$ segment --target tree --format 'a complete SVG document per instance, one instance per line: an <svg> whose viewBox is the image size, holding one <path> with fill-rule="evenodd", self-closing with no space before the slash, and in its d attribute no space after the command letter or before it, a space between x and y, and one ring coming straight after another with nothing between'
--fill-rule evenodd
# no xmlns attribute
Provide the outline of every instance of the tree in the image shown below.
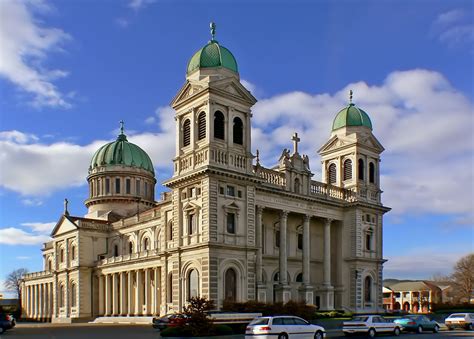
<svg viewBox="0 0 474 339"><path fill-rule="evenodd" d="M474 253L472 253L459 259L454 267L454 272L451 277L452 280L455 285L456 289L456 296L459 301L464 302L469 302L474 288Z"/></svg>
<svg viewBox="0 0 474 339"><path fill-rule="evenodd" d="M199 297L193 297L189 299L189 305L184 308L184 313L188 318L188 325L194 336L199 336L206 335L210 334L213 324L212 320L208 316L208 312L214 308L214 302L205 298Z"/></svg>
<svg viewBox="0 0 474 339"><path fill-rule="evenodd" d="M20 301L21 303L21 282L22 276L29 272L26 268L20 268L9 273L4 284L7 290L15 292L17 297Z"/></svg>

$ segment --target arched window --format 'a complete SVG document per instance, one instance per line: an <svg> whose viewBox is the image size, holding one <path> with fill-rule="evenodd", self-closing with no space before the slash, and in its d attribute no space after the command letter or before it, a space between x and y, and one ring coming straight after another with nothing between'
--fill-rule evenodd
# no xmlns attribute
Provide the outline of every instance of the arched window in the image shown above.
<svg viewBox="0 0 474 339"><path fill-rule="evenodd" d="M371 183L375 183L375 167L374 163L370 162L369 165L369 182Z"/></svg>
<svg viewBox="0 0 474 339"><path fill-rule="evenodd" d="M193 269L194 270L191 270L188 276L188 299L199 296L199 278L197 270Z"/></svg>
<svg viewBox="0 0 474 339"><path fill-rule="evenodd" d="M116 178L115 181L115 193L120 194L121 190L120 191L121 184L121 180L120 178Z"/></svg>
<svg viewBox="0 0 474 339"><path fill-rule="evenodd" d="M372 300L371 290L372 286L372 278L369 276L367 276L364 281L364 298L365 302L371 302Z"/></svg>
<svg viewBox="0 0 474 339"><path fill-rule="evenodd" d="M233 268L229 268L225 273L224 286L225 296L224 294L224 299L228 301L236 301L236 295L237 289L236 282L237 284L236 274L235 270Z"/></svg>
<svg viewBox="0 0 474 339"><path fill-rule="evenodd" d="M366 250L370 251L371 249L372 251L372 243L373 233L372 229L369 229L366 233L366 241L365 239L366 246Z"/></svg>
<svg viewBox="0 0 474 339"><path fill-rule="evenodd" d="M48 259L48 271L52 271L52 260L50 259Z"/></svg>
<svg viewBox="0 0 474 339"><path fill-rule="evenodd" d="M347 180L352 179L352 161L349 159L348 159L344 161L344 174L343 180Z"/></svg>
<svg viewBox="0 0 474 339"><path fill-rule="evenodd" d="M119 249L117 244L115 244L114 247L114 257L118 257L119 255Z"/></svg>
<svg viewBox="0 0 474 339"><path fill-rule="evenodd" d="M201 112L198 117L198 140L201 140L206 138L206 114L205 112Z"/></svg>
<svg viewBox="0 0 474 339"><path fill-rule="evenodd" d="M168 223L168 228L167 233L168 239L169 241L173 240L173 223L174 222L170 221Z"/></svg>
<svg viewBox="0 0 474 339"><path fill-rule="evenodd" d="M294 181L294 192L299 194L300 192L300 182L299 178L295 178Z"/></svg>
<svg viewBox="0 0 474 339"><path fill-rule="evenodd" d="M279 272L276 272L273 279L274 282L279 282L280 279Z"/></svg>
<svg viewBox="0 0 474 339"><path fill-rule="evenodd" d="M143 251L148 251L149 249L149 239L150 238L146 237L143 242Z"/></svg>
<svg viewBox="0 0 474 339"><path fill-rule="evenodd" d="M76 307L77 290L76 285L75 283L71 283L70 294L71 292L71 307Z"/></svg>
<svg viewBox="0 0 474 339"><path fill-rule="evenodd" d="M225 139L224 124L224 116L222 112L218 111L216 111L214 115L214 138L223 140Z"/></svg>
<svg viewBox="0 0 474 339"><path fill-rule="evenodd" d="M60 253L60 261L62 264L65 260L65 255L64 250L65 249L61 248Z"/></svg>
<svg viewBox="0 0 474 339"><path fill-rule="evenodd" d="M61 284L59 290L59 307L64 307L65 291L64 286L65 285Z"/></svg>
<svg viewBox="0 0 474 339"><path fill-rule="evenodd" d="M302 273L299 273L296 277L296 282L303 282L303 278Z"/></svg>
<svg viewBox="0 0 474 339"><path fill-rule="evenodd" d="M237 144L243 145L243 124L241 119L237 117L235 117L233 121L233 142Z"/></svg>
<svg viewBox="0 0 474 339"><path fill-rule="evenodd" d="M133 242L131 241L130 240L128 245L129 249L129 254L132 254L133 252Z"/></svg>
<svg viewBox="0 0 474 339"><path fill-rule="evenodd" d="M186 119L183 125L183 146L188 146L190 145L191 133L190 120L188 119Z"/></svg>
<svg viewBox="0 0 474 339"><path fill-rule="evenodd" d="M336 182L337 175L336 174L336 165L333 163L329 166L328 171L329 183L331 184L335 184Z"/></svg>
<svg viewBox="0 0 474 339"><path fill-rule="evenodd" d="M364 180L364 161L361 159L359 159L358 162L358 179L360 180Z"/></svg>
<svg viewBox="0 0 474 339"><path fill-rule="evenodd" d="M173 301L173 277L172 273L170 273L168 278L167 295L167 301L168 303L172 303Z"/></svg>

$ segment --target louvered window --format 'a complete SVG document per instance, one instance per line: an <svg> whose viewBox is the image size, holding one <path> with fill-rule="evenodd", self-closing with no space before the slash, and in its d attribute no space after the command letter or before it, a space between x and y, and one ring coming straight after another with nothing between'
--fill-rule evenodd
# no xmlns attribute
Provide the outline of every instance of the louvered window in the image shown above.
<svg viewBox="0 0 474 339"><path fill-rule="evenodd" d="M214 115L214 138L225 140L224 125L224 116L222 112L218 111L216 111Z"/></svg>
<svg viewBox="0 0 474 339"><path fill-rule="evenodd" d="M371 183L375 183L375 167L374 163L370 162L369 165L369 182Z"/></svg>
<svg viewBox="0 0 474 339"><path fill-rule="evenodd" d="M243 143L243 124L241 119L237 117L235 117L233 123L233 141L234 143L242 145Z"/></svg>
<svg viewBox="0 0 474 339"><path fill-rule="evenodd" d="M206 116L205 112L201 112L198 117L198 140L201 140L206 138Z"/></svg>
<svg viewBox="0 0 474 339"><path fill-rule="evenodd" d="M329 183L331 184L335 184L336 182L336 177L337 179L336 172L336 166L335 164L331 164L329 167L328 171Z"/></svg>
<svg viewBox="0 0 474 339"><path fill-rule="evenodd" d="M183 146L189 146L190 144L191 133L190 126L190 120L188 119L184 121L183 128Z"/></svg>
<svg viewBox="0 0 474 339"><path fill-rule="evenodd" d="M344 180L347 180L352 179L352 161L349 159L348 159L344 161Z"/></svg>
<svg viewBox="0 0 474 339"><path fill-rule="evenodd" d="M359 159L358 162L358 179L360 180L364 180L364 161L361 159Z"/></svg>

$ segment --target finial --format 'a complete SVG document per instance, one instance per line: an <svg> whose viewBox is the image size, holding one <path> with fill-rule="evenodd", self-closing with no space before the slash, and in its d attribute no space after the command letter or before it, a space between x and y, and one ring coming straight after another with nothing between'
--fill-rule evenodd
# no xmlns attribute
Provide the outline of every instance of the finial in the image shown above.
<svg viewBox="0 0 474 339"><path fill-rule="evenodd" d="M349 92L349 103L352 104L353 95L353 91L351 89Z"/></svg>
<svg viewBox="0 0 474 339"><path fill-rule="evenodd" d="M123 135L124 133L124 121L122 120L118 123L120 123L120 134Z"/></svg>
<svg viewBox="0 0 474 339"><path fill-rule="evenodd" d="M69 215L68 208L68 204L69 202L67 198L65 198L64 201L64 215L68 216Z"/></svg>
<svg viewBox="0 0 474 339"><path fill-rule="evenodd" d="M294 153L292 154L297 154L298 152L298 143L302 140L298 137L298 133L296 132L295 131L294 135L293 135L291 140L293 141Z"/></svg>
<svg viewBox="0 0 474 339"><path fill-rule="evenodd" d="M257 148L256 153L256 165L259 166L260 164L259 151Z"/></svg>
<svg viewBox="0 0 474 339"><path fill-rule="evenodd" d="M212 37L211 41L214 41L215 39L216 24L213 22L211 22L210 25L210 32Z"/></svg>

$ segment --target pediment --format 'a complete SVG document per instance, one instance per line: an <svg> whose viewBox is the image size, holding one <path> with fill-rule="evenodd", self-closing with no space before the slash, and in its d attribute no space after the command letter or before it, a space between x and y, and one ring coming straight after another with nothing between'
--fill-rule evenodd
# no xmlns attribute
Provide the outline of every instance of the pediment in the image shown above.
<svg viewBox="0 0 474 339"><path fill-rule="evenodd" d="M353 144L353 140L346 139L342 138L339 136L335 135L326 142L318 151L318 153L323 153L329 151L335 150L351 144Z"/></svg>
<svg viewBox="0 0 474 339"><path fill-rule="evenodd" d="M53 229L51 233L51 237L72 231L78 229L78 226L69 218L65 215L62 215L61 217Z"/></svg>
<svg viewBox="0 0 474 339"><path fill-rule="evenodd" d="M204 89L204 86L199 84L193 83L186 81L186 82L178 92L176 96L174 98L171 103L172 108L173 107L182 101L187 99L187 98L191 97L199 92Z"/></svg>
<svg viewBox="0 0 474 339"><path fill-rule="evenodd" d="M183 210L186 211L191 211L195 210L200 209L200 206L197 205L193 203L189 202L188 202L183 206Z"/></svg>
<svg viewBox="0 0 474 339"><path fill-rule="evenodd" d="M369 136L358 140L358 144L366 146L374 149L379 153L380 153L384 151L384 148L375 136L371 135Z"/></svg>
<svg viewBox="0 0 474 339"><path fill-rule="evenodd" d="M221 80L215 81L210 83L210 87L213 89L217 89L221 91L229 94L251 104L251 105L256 104L257 100L238 80L234 78L226 78Z"/></svg>

